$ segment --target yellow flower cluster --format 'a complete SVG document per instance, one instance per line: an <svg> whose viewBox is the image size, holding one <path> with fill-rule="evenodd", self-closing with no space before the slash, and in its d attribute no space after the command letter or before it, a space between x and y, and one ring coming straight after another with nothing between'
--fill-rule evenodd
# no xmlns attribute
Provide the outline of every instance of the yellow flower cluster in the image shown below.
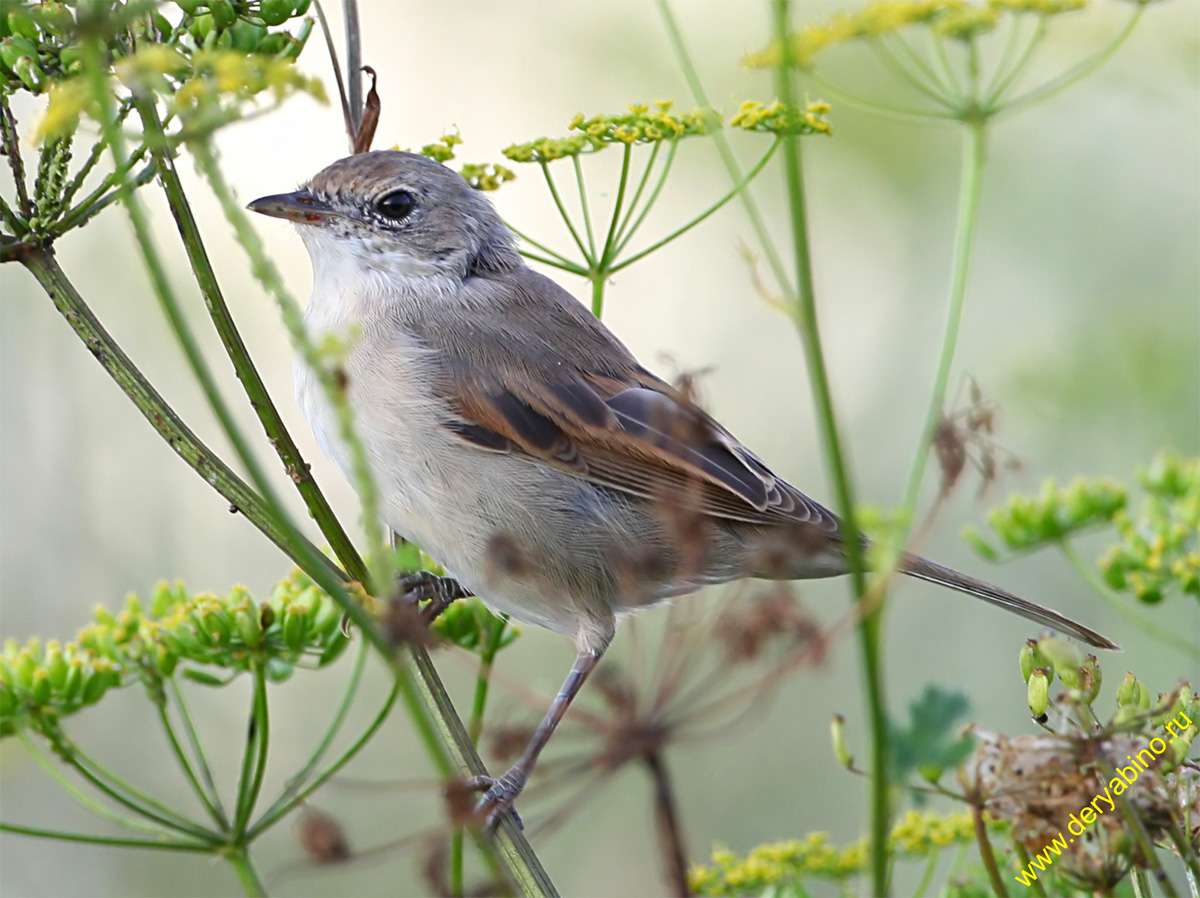
<svg viewBox="0 0 1200 898"><path fill-rule="evenodd" d="M738 111L730 120L730 125L747 131L766 132L780 134L830 134L832 129L825 117L830 111L829 105L823 101L810 103L805 109L787 106L777 100L768 105L752 99L742 103Z"/></svg>
<svg viewBox="0 0 1200 898"><path fill-rule="evenodd" d="M464 163L460 171L461 175L467 180L471 187L477 190L488 191L498 190L503 184L516 178L516 174L510 169L502 165L489 163Z"/></svg>
<svg viewBox="0 0 1200 898"><path fill-rule="evenodd" d="M801 839L761 845L753 849L743 859L727 849L713 851L711 866L694 866L689 875L692 888L699 895L726 896L761 893L774 888L785 888L804 895L801 884L804 877L810 876L841 881L865 871L868 863L868 845L864 839L840 849L831 843L827 833L814 832ZM976 838L970 813L941 814L911 810L899 820L890 834L891 849L901 857L926 857L950 846L970 843ZM989 829L1004 829L1007 825L1000 821L988 820Z"/></svg>
<svg viewBox="0 0 1200 898"><path fill-rule="evenodd" d="M791 63L800 68L810 66L816 54L836 44L860 38L874 39L897 33L909 27L924 26L943 37L965 40L994 29L1001 15L1028 13L1049 17L1083 8L1089 0L989 0L985 4L966 0L876 0L856 12L837 12L826 22L806 27L791 35L788 49ZM762 51L749 54L742 61L751 68L770 68L779 64L781 49L777 41Z"/></svg>
<svg viewBox="0 0 1200 898"><path fill-rule="evenodd" d="M690 136L705 135L718 119L712 111L699 110L683 113L673 112L673 101L657 101L652 105L630 105L627 112L586 117L582 114L575 115L567 129L578 133L561 138L544 137L527 143L511 145L502 151L513 162L547 162L588 152L595 152L613 144L645 144L676 140Z"/></svg>

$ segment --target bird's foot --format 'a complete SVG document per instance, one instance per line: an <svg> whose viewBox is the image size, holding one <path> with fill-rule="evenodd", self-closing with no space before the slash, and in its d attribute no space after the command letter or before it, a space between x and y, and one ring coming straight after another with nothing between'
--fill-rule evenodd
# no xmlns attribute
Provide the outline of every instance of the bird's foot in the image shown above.
<svg viewBox="0 0 1200 898"><path fill-rule="evenodd" d="M485 819L485 825L488 832L493 832L506 814L511 814L513 820L519 829L523 829L523 822L514 805L515 800L525 787L527 778L525 771L518 766L514 766L497 778L486 775L474 776L467 779L464 784L466 788L478 791L482 793L474 808L474 814L479 818Z"/></svg>
<svg viewBox="0 0 1200 898"><path fill-rule="evenodd" d="M423 570L403 575L398 582L398 595L400 601L413 603L428 602L421 610L421 615L426 624L430 624L456 600L473 595L453 578L440 576Z"/></svg>

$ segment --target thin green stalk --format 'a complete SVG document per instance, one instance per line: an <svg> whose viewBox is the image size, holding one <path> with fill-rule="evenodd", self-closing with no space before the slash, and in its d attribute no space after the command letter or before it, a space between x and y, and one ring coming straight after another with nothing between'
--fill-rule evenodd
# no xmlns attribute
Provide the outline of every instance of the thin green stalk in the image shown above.
<svg viewBox="0 0 1200 898"><path fill-rule="evenodd" d="M185 733L198 766L201 779L205 786L223 823L222 828L227 829L227 820L217 787L183 693L175 676L170 676L166 681L183 724Z"/></svg>
<svg viewBox="0 0 1200 898"><path fill-rule="evenodd" d="M1181 830L1175 818L1170 818L1167 830L1170 839L1175 846L1181 860L1184 865L1190 890L1194 892L1197 883L1200 879L1200 859L1197 855L1197 847L1191 844L1185 832Z"/></svg>
<svg viewBox="0 0 1200 898"><path fill-rule="evenodd" d="M932 850L931 852L921 879L913 893L916 896L926 896L929 885L932 881L940 855L940 850Z"/></svg>
<svg viewBox="0 0 1200 898"><path fill-rule="evenodd" d="M353 414L345 395L345 389L321 360L306 332L298 305L287 290L277 269L265 254L260 240L237 201L220 168L210 143L197 141L188 145L197 166L216 196L237 238L249 257L253 274L278 303L295 347L315 374L336 410L340 436L349 451L355 484L362 506L362 524L368 543L369 586L374 595L387 596L394 580L394 560L385 539L379 513L379 499L364 448L354 429Z"/></svg>
<svg viewBox="0 0 1200 898"><path fill-rule="evenodd" d="M281 807L289 803L297 792L303 788L309 777L319 764L340 731L358 690L369 651L369 644L365 641L360 641L351 672L333 716L322 738L303 767L289 779L281 794L262 816L267 817L272 815Z"/></svg>
<svg viewBox="0 0 1200 898"><path fill-rule="evenodd" d="M400 692L399 680L397 681L378 712L360 736L324 771L305 787L289 797L285 795L277 801L253 824L247 832L245 840L251 842L272 825L299 805L346 765L369 741L387 718Z"/></svg>
<svg viewBox="0 0 1200 898"><path fill-rule="evenodd" d="M21 825L0 822L0 831L54 840L89 844L101 846L139 848L210 854L214 854L214 846L210 844L186 842L168 839L159 840L127 838L71 833L55 830L48 830Z"/></svg>
<svg viewBox="0 0 1200 898"><path fill-rule="evenodd" d="M264 885L245 848L239 847L227 850L223 855L236 874L245 894L251 898L265 897L267 893Z"/></svg>
<svg viewBox="0 0 1200 898"><path fill-rule="evenodd" d="M986 159L986 123L983 119L967 122L965 126L957 221L956 225L947 321L930 399L917 450L909 472L901 508L908 521L913 521L933 437L945 412L945 397L965 304L968 270L977 222L983 170Z"/></svg>
<svg viewBox="0 0 1200 898"><path fill-rule="evenodd" d="M1030 858L1023 844L1018 840L1013 839L1013 846L1016 854L1023 868L1028 869L1030 862ZM1040 881L1035 878L1031 881L1030 885L1035 895L1039 898L1046 898L1046 893Z"/></svg>
<svg viewBox="0 0 1200 898"><path fill-rule="evenodd" d="M636 206L636 199L629 209L629 215L622 227L623 232L618 241L615 254L619 254L629 242L640 227L655 204L666 182L676 156L679 144L679 140L673 140L654 188L636 219L630 224L630 219ZM639 187L639 195L644 184ZM651 171L648 166L646 175Z"/></svg>
<svg viewBox="0 0 1200 898"><path fill-rule="evenodd" d="M683 73L697 105L703 108L710 108L711 104L687 47L682 32L667 0L656 0L659 11L678 65ZM777 250L751 191L747 190L740 194L744 208L773 275L782 294L790 296L795 294L788 273ZM711 135L732 182L736 183L742 179L741 168L723 131L718 130Z"/></svg>
<svg viewBox="0 0 1200 898"><path fill-rule="evenodd" d="M223 813L218 808L216 796L209 793L196 772L176 733L169 716L165 697L155 702L161 724L173 754L190 786L218 829L224 831L228 829L228 822Z"/></svg>
<svg viewBox="0 0 1200 898"><path fill-rule="evenodd" d="M579 276L588 277L588 270L571 262L565 263L549 257L524 249L518 249L520 255L529 260L543 264Z"/></svg>
<svg viewBox="0 0 1200 898"><path fill-rule="evenodd" d="M581 254L589 266L594 265L594 259L585 246L560 196L547 163L543 161L540 165L549 190L558 210Z"/></svg>
<svg viewBox="0 0 1200 898"><path fill-rule="evenodd" d="M169 830L214 844L222 841L219 835L199 825L147 795L97 762L63 737L61 733L45 732L46 736L55 747L55 752L63 761L74 769L99 791L123 806Z"/></svg>
<svg viewBox="0 0 1200 898"><path fill-rule="evenodd" d="M1066 538L1057 542L1062 553L1088 585L1115 610L1134 626L1153 638L1194 658L1200 658L1200 647L1162 627L1140 614L1107 585L1096 569L1082 558L1072 544Z"/></svg>
<svg viewBox="0 0 1200 898"><path fill-rule="evenodd" d="M599 264L588 202L586 186L581 162L578 154L571 156L580 202L581 210L590 252L589 259L594 260L593 264Z"/></svg>
<svg viewBox="0 0 1200 898"><path fill-rule="evenodd" d="M71 230L81 227L106 208L120 199L120 191L110 190L108 186L102 185L94 194L94 199L90 196L62 215L58 222L48 232L48 237L57 238ZM128 181L129 187L136 188L148 184L155 176L154 166L148 164L136 175Z"/></svg>
<svg viewBox="0 0 1200 898"><path fill-rule="evenodd" d="M706 210L653 244L610 268L609 272L614 274L662 247L702 222L740 194L765 166L780 146L782 138L777 137L765 153L743 178L729 191Z"/></svg>
<svg viewBox="0 0 1200 898"><path fill-rule="evenodd" d="M804 68L803 75L829 94L836 100L880 116L907 121L951 120L955 118L954 114L946 110L926 109L885 104L851 93L818 75L813 68Z"/></svg>
<svg viewBox="0 0 1200 898"><path fill-rule="evenodd" d="M939 105L950 108L955 105L954 98L949 95L948 89L924 62L901 37L894 40L904 51L908 64L900 60L890 48L886 36L869 41L869 45L881 63L896 77Z"/></svg>
<svg viewBox="0 0 1200 898"><path fill-rule="evenodd" d="M309 512L336 555L352 578L361 580L367 575L362 560L319 488L279 414L243 342L218 283L196 222L173 162L157 112L152 101L138 100L138 111L150 143L153 162L184 245L195 277L215 328L268 438L276 450L289 477L296 486Z"/></svg>
<svg viewBox="0 0 1200 898"><path fill-rule="evenodd" d="M658 155L664 142L656 141L653 145L649 156L646 162L637 187L628 206L624 220L620 222L616 230L615 244L618 252L625 229L632 220L642 195L649 181L650 176L656 163ZM671 147L677 146L678 141L671 141Z"/></svg>
<svg viewBox="0 0 1200 898"><path fill-rule="evenodd" d="M264 777L269 745L270 724L264 664L256 661L253 670L254 691L249 731L246 742L236 805L236 814L232 836L236 843L242 843L256 804Z"/></svg>
<svg viewBox="0 0 1200 898"><path fill-rule="evenodd" d="M493 617L488 622L485 641L480 653L480 658L472 704L472 710L467 722L467 733L476 746L482 732L494 660L508 624L503 618ZM463 832L461 826L452 834L450 864L450 893L458 897L463 894L464 883Z"/></svg>
<svg viewBox="0 0 1200 898"><path fill-rule="evenodd" d="M576 264L572 260L533 238L506 221L505 226L522 240L556 260L548 263L582 275L587 273L587 269Z"/></svg>
<svg viewBox="0 0 1200 898"><path fill-rule="evenodd" d="M1148 876L1144 870L1135 867L1130 872L1130 881L1135 898L1153 898L1153 893L1150 885Z"/></svg>
<svg viewBox="0 0 1200 898"><path fill-rule="evenodd" d="M614 203L613 212L597 267L603 270L611 263L615 255L615 243L627 186L632 153L632 145L627 143L623 148L622 164L616 199Z"/></svg>
<svg viewBox="0 0 1200 898"><path fill-rule="evenodd" d="M1089 75L1106 62L1127 38L1138 22L1145 8L1144 4L1135 4L1133 13L1126 24L1110 43L1094 54L1056 78L1052 79L1041 86L1003 105L999 111L1005 113L1024 107L1048 98Z"/></svg>
<svg viewBox="0 0 1200 898"><path fill-rule="evenodd" d="M134 818L124 816L98 802L65 776L61 770L42 752L24 731L18 733L18 738L34 762L70 797L83 807L99 816L131 829L152 833L159 839L173 838L174 833L166 831L156 825Z"/></svg>
<svg viewBox="0 0 1200 898"><path fill-rule="evenodd" d="M795 300L797 326L805 351L805 358L826 460L832 475L842 526L842 542L850 571L852 598L856 603L862 600L866 587L859 530L856 521L853 488L832 399L818 325L809 246L800 141L796 135L783 136L784 165L797 285ZM864 616L859 628L860 645L870 726L872 768L871 787L870 866L873 894L886 895L890 820L889 753L881 643L882 605L878 605ZM789 0L772 0L775 37L782 51L776 71L776 91L784 106L795 106L788 42Z"/></svg>
<svg viewBox="0 0 1200 898"><path fill-rule="evenodd" d="M1164 893L1169 898L1177 898L1177 892L1161 863L1151 838L1145 827L1141 818L1126 796L1122 794L1113 796L1118 808L1138 846L1149 870ZM1102 771L1105 782L1116 777L1116 773L1112 766L1101 758L1097 765Z"/></svg>
<svg viewBox="0 0 1200 898"><path fill-rule="evenodd" d="M597 318L601 318L602 316L604 297L607 281L607 275L603 272L593 272L588 276L592 286L591 307L592 314Z"/></svg>
<svg viewBox="0 0 1200 898"><path fill-rule="evenodd" d="M993 78L993 82L985 92L985 96L982 104L985 110L990 112L1013 83L1025 70L1034 53L1044 40L1048 32L1047 17L1039 17L1038 24L1033 34L1016 62L1007 73L1002 73L1002 69L998 68Z"/></svg>
<svg viewBox="0 0 1200 898"><path fill-rule="evenodd" d="M934 47L934 58L937 64L944 83L952 93L957 105L961 108L970 98L964 86L960 83L958 74L948 55L945 45L946 41L941 35L935 32L931 32L929 37Z"/></svg>
<svg viewBox="0 0 1200 898"><path fill-rule="evenodd" d="M979 95L983 99L985 104L994 99L996 87L1006 76L1014 61L1020 41L1024 16L1008 16L1005 21L1006 36L1004 46L992 72L992 76L983 90ZM1044 22L1044 17L1039 17L1039 22Z"/></svg>
<svg viewBox="0 0 1200 898"><path fill-rule="evenodd" d="M976 839L980 852L982 862L987 872L993 889L997 898L1007 898L1008 894L995 857L983 818L981 806L977 803L972 803L971 807Z"/></svg>

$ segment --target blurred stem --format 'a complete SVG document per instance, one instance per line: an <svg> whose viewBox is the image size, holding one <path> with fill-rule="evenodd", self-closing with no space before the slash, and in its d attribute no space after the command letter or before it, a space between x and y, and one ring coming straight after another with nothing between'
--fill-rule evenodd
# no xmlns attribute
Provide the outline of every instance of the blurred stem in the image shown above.
<svg viewBox="0 0 1200 898"><path fill-rule="evenodd" d="M195 277L214 325L252 407L258 416L264 431L278 454L289 477L301 495L310 514L347 572L354 580L365 581L366 571L361 558L319 488L279 414L245 346L222 293L197 224L176 170L153 101L140 98L137 107L150 143L153 162L184 245Z"/></svg>
<svg viewBox="0 0 1200 898"><path fill-rule="evenodd" d="M998 867L988 834L986 824L983 818L981 805L976 801L972 801L971 808L976 839L980 852L981 860L988 874L993 890L998 898L1007 898L1008 894Z"/></svg>
<svg viewBox="0 0 1200 898"><path fill-rule="evenodd" d="M1150 886L1149 879L1144 870L1134 867L1130 872L1130 879L1131 885L1135 898L1153 898L1153 894Z"/></svg>
<svg viewBox="0 0 1200 898"><path fill-rule="evenodd" d="M901 61L892 51L888 45L888 37L882 36L869 42L871 47L880 61L894 76L907 83L915 90L929 98L935 103L948 109L953 107L954 101L948 94L948 89L937 76L912 49L902 37L896 37L895 42L902 48L907 62Z"/></svg>
<svg viewBox="0 0 1200 898"><path fill-rule="evenodd" d="M682 31L667 0L656 0L658 8L679 66L698 106L710 109L711 104L687 47ZM745 190L739 194L759 244L762 248L769 266L781 292L788 296L795 295L789 275L776 248L751 191ZM741 169L723 129L712 132L712 138L732 181L736 183L742 179Z"/></svg>
<svg viewBox="0 0 1200 898"><path fill-rule="evenodd" d="M264 661L255 661L253 668L254 692L236 804L236 815L232 836L234 842L240 845L246 843L246 833L260 792L265 770L269 746L270 724Z"/></svg>
<svg viewBox="0 0 1200 898"><path fill-rule="evenodd" d="M1165 871L1158 856L1152 839L1146 829L1140 816L1124 794L1113 796L1118 808L1137 844L1146 866L1165 895L1169 898L1177 898L1177 891ZM1097 765L1106 781L1116 778L1116 771L1105 759L1099 758Z"/></svg>
<svg viewBox="0 0 1200 898"><path fill-rule="evenodd" d="M171 749L185 777L217 828L223 831L227 830L229 824L223 812L218 808L219 800L216 795L210 793L200 779L176 733L175 728L170 719L165 693L161 693L154 702L161 724ZM158 688L161 692L165 687L165 681L159 681Z"/></svg>
<svg viewBox="0 0 1200 898"><path fill-rule="evenodd" d="M664 758L658 751L645 756L644 760L654 785L655 815L660 846L670 888L670 894L674 896L687 896L691 894L689 885L687 853L674 792Z"/></svg>
<svg viewBox="0 0 1200 898"><path fill-rule="evenodd" d="M986 119L979 118L965 122L963 153L961 163L959 202L955 234L947 321L930 399L916 454L910 468L900 512L907 521L913 522L933 438L945 414L944 403L964 309L969 265L977 223L983 171L986 159Z"/></svg>
<svg viewBox="0 0 1200 898"><path fill-rule="evenodd" d="M1017 60L1008 71L1004 73L1002 64L998 66L985 92L982 105L985 111L989 112L995 108L999 100L1008 89L1024 72L1033 55L1044 40L1048 30L1047 17L1039 17L1037 27Z"/></svg>
<svg viewBox="0 0 1200 898"><path fill-rule="evenodd" d="M874 101L849 92L818 75L812 67L802 69L804 76L837 100L871 113L890 118L909 121L921 121L954 119L954 115L950 111L890 105Z"/></svg>
<svg viewBox="0 0 1200 898"><path fill-rule="evenodd" d="M1094 567L1083 559L1068 539L1064 538L1056 542L1062 553L1079 574L1105 602L1138 629L1155 639L1194 658L1200 658L1200 647L1168 630L1161 627L1141 614L1107 585Z"/></svg>
<svg viewBox="0 0 1200 898"><path fill-rule="evenodd" d="M224 854L226 860L234 870L246 895L254 898L267 895L265 887L245 848L229 848Z"/></svg>
<svg viewBox="0 0 1200 898"><path fill-rule="evenodd" d="M786 135L782 139L797 288L794 298L795 317L802 343L827 463L831 472L841 516L842 541L851 577L852 599L862 603L866 589L861 543L856 519L852 483L834 409L819 331L808 236L800 141L796 135ZM871 794L870 861L872 893L881 897L887 892L888 842L890 825L889 748L881 643L882 602L866 612L858 629L871 736ZM777 94L784 106L795 106L791 72L788 0L772 0L775 38L782 51L776 71Z"/></svg>
<svg viewBox="0 0 1200 898"><path fill-rule="evenodd" d="M927 894L928 887L931 882L935 872L940 855L940 850L935 849L931 851L921 879L913 893L916 896L923 896Z"/></svg>
<svg viewBox="0 0 1200 898"><path fill-rule="evenodd" d="M1145 9L1145 3L1137 3L1130 18L1120 32L1103 48L1059 76L1003 105L999 111L1007 113L1044 100L1063 90L1089 75L1103 64L1112 56L1133 30Z"/></svg>
<svg viewBox="0 0 1200 898"><path fill-rule="evenodd" d="M100 846L154 849L209 854L213 854L214 849L211 844L187 842L170 839L138 839L71 833L0 822L0 831L16 834L76 843L82 843Z"/></svg>
<svg viewBox="0 0 1200 898"><path fill-rule="evenodd" d="M1027 851L1022 843L1014 838L1013 843L1014 850L1023 869L1028 869L1031 862ZM1030 887L1034 893L1039 898L1046 898L1046 893L1041 882L1035 878L1030 881ZM919 892L916 894L923 894Z"/></svg>
<svg viewBox="0 0 1200 898"><path fill-rule="evenodd" d="M467 733L473 744L477 746L482 732L494 661L507 627L507 621L503 618L490 614L485 629L485 641L481 650L470 717L467 724ZM457 896L462 895L464 886L463 850L463 829L459 826L452 835L450 865L450 894Z"/></svg>

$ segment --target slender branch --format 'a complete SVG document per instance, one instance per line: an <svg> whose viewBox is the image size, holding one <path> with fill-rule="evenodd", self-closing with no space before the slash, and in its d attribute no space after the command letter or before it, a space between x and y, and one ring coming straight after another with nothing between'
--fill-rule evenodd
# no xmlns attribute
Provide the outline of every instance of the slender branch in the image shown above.
<svg viewBox="0 0 1200 898"><path fill-rule="evenodd" d="M1038 24L1033 34L1018 59L1007 73L1002 74L998 67L992 82L986 90L983 106L987 111L993 109L1003 95L1014 82L1024 71L1034 53L1045 38L1048 31L1047 17L1039 17Z"/></svg>
<svg viewBox="0 0 1200 898"><path fill-rule="evenodd" d="M170 719L165 697L160 697L155 702L161 725L168 740L172 753L175 757L187 781L217 828L223 831L228 829L228 822L222 812L218 810L216 796L209 793L197 773L181 744Z"/></svg>
<svg viewBox="0 0 1200 898"><path fill-rule="evenodd" d="M212 854L214 850L212 844L187 842L171 839L156 840L114 837L71 833L54 830L48 830L16 824L0 822L0 831L55 840L112 847L125 847Z"/></svg>
<svg viewBox="0 0 1200 898"><path fill-rule="evenodd" d="M540 164L547 184L557 208L581 254L589 265L593 265L594 261L584 244L571 219L559 194L549 169L548 163L542 161Z"/></svg>
<svg viewBox="0 0 1200 898"><path fill-rule="evenodd" d="M269 744L270 724L264 664L260 661L255 663L253 671L254 690L250 720L239 783L233 834L234 841L239 844L246 843L244 837L256 804L265 772Z"/></svg>
<svg viewBox="0 0 1200 898"><path fill-rule="evenodd" d="M655 186L642 209L631 225L629 216L621 227L623 232L618 242L615 253L619 255L640 227L655 204L666 182L676 156L680 140L671 140L669 150L657 180ZM628 210L631 218L637 201L636 197ZM644 185L645 177L638 190L639 197ZM646 175L650 174L650 166L648 165Z"/></svg>
<svg viewBox="0 0 1200 898"><path fill-rule="evenodd" d="M624 144L621 172L619 178L618 189L609 226L606 234L604 246L599 258L598 267L603 269L610 263L615 255L615 244L627 186L632 153L632 144Z"/></svg>
<svg viewBox="0 0 1200 898"><path fill-rule="evenodd" d="M506 221L505 226L522 240L556 260L547 263L583 275L587 275L587 269L580 266L564 255L554 250L545 244L538 241Z"/></svg>
<svg viewBox="0 0 1200 898"><path fill-rule="evenodd" d="M908 61L908 66L898 58L888 45L886 36L869 41L870 47L884 67L888 69L894 76L907 83L915 90L943 107L950 108L954 107L954 100L948 93L948 89L902 38L896 38L896 42L902 49Z"/></svg>
<svg viewBox="0 0 1200 898"><path fill-rule="evenodd" d="M998 112L1006 113L1016 110L1048 98L1089 75L1103 64L1112 56L1133 30L1145 9L1145 4L1135 4L1133 13L1124 27L1109 44L1068 71L1037 88L1003 105Z"/></svg>
<svg viewBox="0 0 1200 898"><path fill-rule="evenodd" d="M353 129L352 140L362 128L363 110L361 33L357 0L343 0L343 12L346 36L347 52L347 62L348 98Z"/></svg>
<svg viewBox="0 0 1200 898"><path fill-rule="evenodd" d="M689 886L687 853L678 810L665 760L660 752L648 754L644 759L654 785L655 815L660 846L670 888L670 894L676 896L687 896L691 894Z"/></svg>
<svg viewBox="0 0 1200 898"><path fill-rule="evenodd" d="M211 798L222 823L222 828L227 828L227 820L218 789L184 696L176 677L170 676L166 681L184 726L185 733L198 766L200 776Z"/></svg>
<svg viewBox="0 0 1200 898"><path fill-rule="evenodd" d="M361 558L322 493L286 427L253 362L249 355L222 293L194 216L168 149L157 112L152 102L140 100L138 110L151 143L153 162L184 245L195 277L214 325L246 394L287 473L303 499L309 512L337 557L352 578L361 581L366 579L366 570Z"/></svg>
<svg viewBox="0 0 1200 898"><path fill-rule="evenodd" d="M983 819L981 805L977 802L971 802L971 808L976 839L980 852L981 859L988 874L993 890L998 898L1007 898L1008 893L1000 873L987 831L986 824Z"/></svg>
<svg viewBox="0 0 1200 898"><path fill-rule="evenodd" d="M799 136L786 134L782 139L795 268L798 289L794 297L796 322L805 351L805 359L817 414L825 457L832 475L841 520L842 542L847 558L853 601L862 602L866 589L861 543L856 519L853 487L834 407L819 332L807 228L807 217ZM864 614L859 631L872 746L870 847L872 891L877 896L886 895L890 817L888 727L884 694L883 658L881 650L882 602ZM776 41L782 49L776 72L777 93L784 106L795 106L788 35L789 0L773 0L772 9Z"/></svg>
<svg viewBox="0 0 1200 898"><path fill-rule="evenodd" d="M591 220L586 187L582 166L579 155L571 156L580 201L581 211L585 227L589 251L589 257L593 265L599 266L601 261L597 254L592 221Z"/></svg>
<svg viewBox="0 0 1200 898"><path fill-rule="evenodd" d="M930 399L916 454L911 466L901 506L909 521L913 520L933 438L944 414L945 397L965 304L968 270L977 222L983 170L986 159L986 123L982 120L968 122L965 129L953 260L947 321Z"/></svg>
<svg viewBox="0 0 1200 898"><path fill-rule="evenodd" d="M837 100L871 113L885 117L906 121L955 120L956 116L951 111L897 106L874 101L849 92L818 75L813 68L802 69L804 75Z"/></svg>
<svg viewBox="0 0 1200 898"><path fill-rule="evenodd" d="M766 152L742 179L722 197L706 210L663 238L609 269L610 273L615 273L641 259L675 239L702 222L740 194L765 166L779 147L782 139L776 138Z"/></svg>
<svg viewBox="0 0 1200 898"><path fill-rule="evenodd" d="M653 145L649 156L646 162L637 187L627 208L626 216L617 227L616 236L616 244L619 248L625 230L631 221L643 193L648 183L659 153L663 145L663 141L656 141ZM676 146L679 141L671 141L671 146Z"/></svg>
<svg viewBox="0 0 1200 898"><path fill-rule="evenodd" d="M236 874L245 894L251 898L264 898L267 894L265 887L245 848L239 848L225 853L224 857Z"/></svg>

